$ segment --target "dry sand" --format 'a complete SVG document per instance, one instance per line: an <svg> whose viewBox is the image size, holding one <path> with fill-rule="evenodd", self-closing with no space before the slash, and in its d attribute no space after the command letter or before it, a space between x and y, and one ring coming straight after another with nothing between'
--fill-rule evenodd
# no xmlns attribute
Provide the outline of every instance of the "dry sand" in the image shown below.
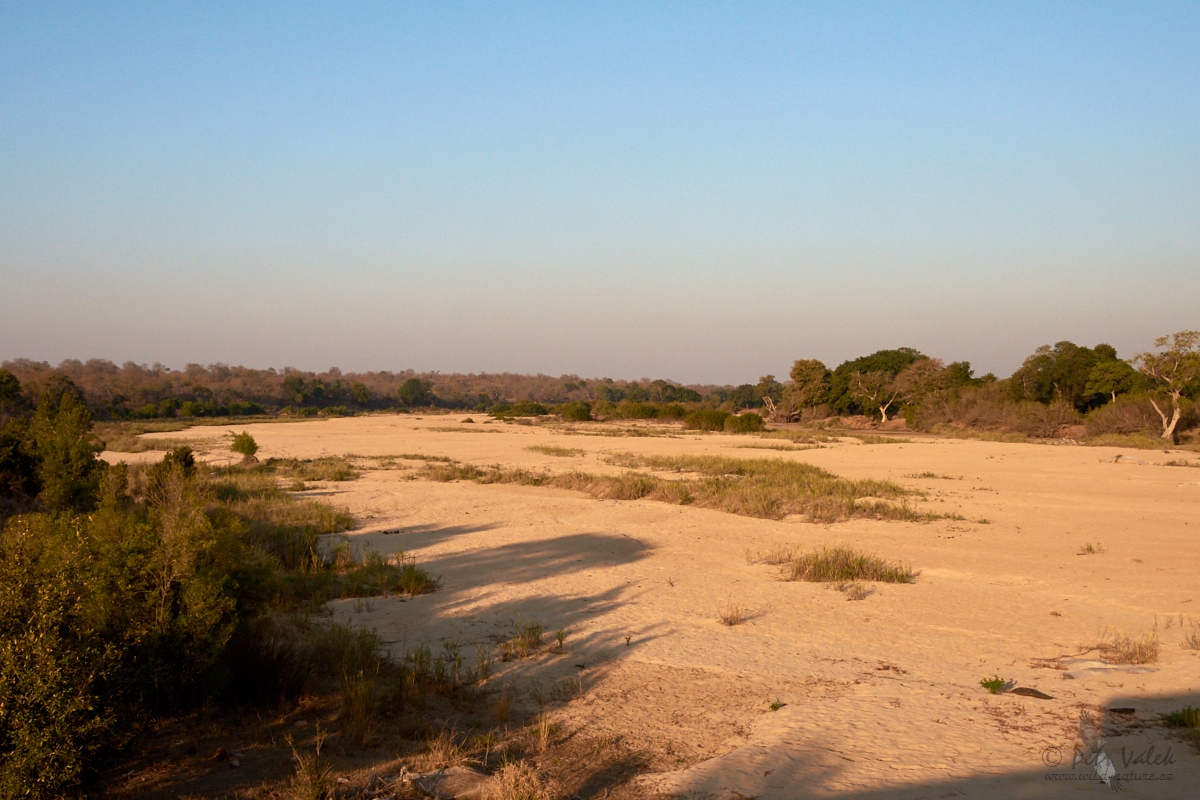
<svg viewBox="0 0 1200 800"><path fill-rule="evenodd" d="M1161 726L1156 715L1200 702L1200 653L1182 648L1180 617L1200 619L1200 470L1160 465L1192 454L934 439L885 444L842 443L798 453L744 448L754 437L694 434L659 426L669 437L588 436L611 427L461 423L461 417L400 415L247 426L265 457L436 455L476 464L612 472L599 458L613 452L790 458L818 465L846 477L890 479L929 492L923 509L956 512L976 522L909 523L857 520L832 525L756 519L650 501L596 500L568 490L412 480L421 463L409 461L308 492L349 508L361 522L351 541L389 553L401 549L444 582L432 596L335 602L335 615L378 630L395 649L454 640L468 653L509 633L519 620L569 630L566 653L498 665L494 686L510 685L528 709L538 696L573 699L550 706L565 731L628 748L648 765L638 791L705 797L1074 797L1106 790L1086 764L1071 768L1083 710L1102 722L1106 752L1125 776L1125 797L1200 798L1200 755ZM857 603L826 585L779 581L776 568L746 558L781 543L810 547L844 542L908 563L921 572L914 585L878 585L874 594ZM1116 668L1078 650L1109 628L1143 634L1157 622L1162 647L1157 664ZM204 427L161 436L208 441L209 460L227 459L226 429ZM986 692L979 681L994 674L1046 692L1052 700ZM748 620L734 628L717 623L718 608L729 601L748 608ZM581 448L585 455L563 458L528 451L530 444ZM1173 764L1124 764L1151 747ZM1105 463L1122 451L1149 463ZM1102 554L1076 555L1087 543L1102 545ZM928 471L946 478L907 478Z"/></svg>

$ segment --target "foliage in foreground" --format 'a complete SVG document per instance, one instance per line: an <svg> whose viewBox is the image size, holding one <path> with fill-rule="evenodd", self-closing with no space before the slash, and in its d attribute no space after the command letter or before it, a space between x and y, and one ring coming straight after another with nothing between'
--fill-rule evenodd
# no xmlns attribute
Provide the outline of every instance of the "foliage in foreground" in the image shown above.
<svg viewBox="0 0 1200 800"><path fill-rule="evenodd" d="M309 622L303 613L334 597L433 591L437 583L401 554L388 559L374 553L357 557L346 547L327 548L321 540L353 525L347 513L313 500L297 500L279 488L272 469L258 467L211 471L196 463L188 447L178 448L148 469L107 466L96 460L89 417L67 384L45 394L34 413L8 420L5 433L35 431L33 439L16 437L24 458L8 460L4 469L14 470L0 491L8 516L0 529L0 797L59 797L75 790L154 718L217 702L263 702L295 696L331 674L373 661L361 652L378 650L377 644Z"/></svg>

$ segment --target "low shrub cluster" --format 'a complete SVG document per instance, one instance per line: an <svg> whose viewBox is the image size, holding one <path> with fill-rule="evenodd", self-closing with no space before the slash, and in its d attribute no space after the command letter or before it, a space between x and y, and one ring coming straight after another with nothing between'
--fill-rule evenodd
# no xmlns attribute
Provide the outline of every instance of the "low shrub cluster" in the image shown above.
<svg viewBox="0 0 1200 800"><path fill-rule="evenodd" d="M516 417L528 417L545 416L550 413L549 409L542 404L530 401L523 401L511 404L499 404L489 408L488 413L496 419L510 419Z"/></svg>
<svg viewBox="0 0 1200 800"><path fill-rule="evenodd" d="M684 417L684 424L686 428L705 431L724 431L726 420L732 415L728 412L720 409L706 409L695 409Z"/></svg>

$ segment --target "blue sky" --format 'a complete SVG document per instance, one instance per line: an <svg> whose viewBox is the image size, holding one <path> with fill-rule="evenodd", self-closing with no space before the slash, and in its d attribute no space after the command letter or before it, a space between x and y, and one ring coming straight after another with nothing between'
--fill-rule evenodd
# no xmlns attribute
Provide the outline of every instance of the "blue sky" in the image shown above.
<svg viewBox="0 0 1200 800"><path fill-rule="evenodd" d="M795 358L818 357L831 364L884 347L908 346L1006 376L1041 343L1109 341L1125 356L1149 348L1156 336L1200 324L1200 6L1188 3L430 4L0 3L0 357L78 358L316 368L569 373L739 383L786 372Z"/></svg>

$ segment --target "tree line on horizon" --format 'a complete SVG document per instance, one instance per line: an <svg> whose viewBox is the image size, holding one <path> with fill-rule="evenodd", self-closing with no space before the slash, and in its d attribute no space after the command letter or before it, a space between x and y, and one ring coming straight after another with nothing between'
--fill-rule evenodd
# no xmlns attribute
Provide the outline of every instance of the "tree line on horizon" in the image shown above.
<svg viewBox="0 0 1200 800"><path fill-rule="evenodd" d="M343 373L334 367L324 373L191 364L183 370L99 360L66 360L56 367L22 358L0 364L0 391L13 395L6 402L32 401L52 377L65 377L77 386L90 412L102 420L264 415L346 415L371 411L433 409L487 411L499 414L543 413L566 408L575 419L683 417L683 413L706 407L734 413L751 410L775 422L807 422L865 415L880 425L901 416L910 429L934 430L941 426L1049 437L1067 428L1086 426L1088 435L1151 433L1170 439L1197 426L1196 400L1200 397L1200 332L1184 331L1158 338L1155 350L1122 360L1113 346L1101 343L1089 348L1066 340L1037 348L1010 377L975 376L969 361L947 363L905 346L846 360L832 370L816 358L796 360L785 382L766 374L756 384L683 386L668 380L583 379L575 375L455 374L400 372Z"/></svg>

